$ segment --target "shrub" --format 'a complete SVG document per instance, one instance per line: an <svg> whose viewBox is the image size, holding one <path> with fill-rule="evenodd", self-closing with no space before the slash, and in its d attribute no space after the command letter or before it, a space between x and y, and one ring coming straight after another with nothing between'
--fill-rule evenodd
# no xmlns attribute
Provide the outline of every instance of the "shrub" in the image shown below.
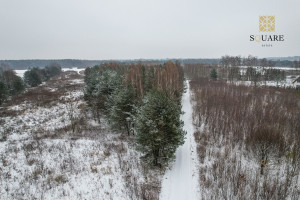
<svg viewBox="0 0 300 200"><path fill-rule="evenodd" d="M34 68L30 70L27 70L24 74L24 81L27 85L31 87L35 87L41 84L42 82L42 76L41 72L38 68Z"/></svg>
<svg viewBox="0 0 300 200"><path fill-rule="evenodd" d="M6 85L2 82L0 80L0 105L5 101L8 95L8 91Z"/></svg>
<svg viewBox="0 0 300 200"><path fill-rule="evenodd" d="M27 85L31 87L35 87L41 84L43 82L41 81L45 81L49 80L52 77L58 75L63 71L61 71L61 67L59 64L55 63L51 63L51 64L47 66L43 69L37 68L33 68L29 70L27 70L24 74L24 81Z"/></svg>
<svg viewBox="0 0 300 200"><path fill-rule="evenodd" d="M5 70L7 71L3 71L0 76L0 104L9 96L16 95L20 93L24 90L24 85L23 80L19 77L18 77L14 71L10 70Z"/></svg>
<svg viewBox="0 0 300 200"><path fill-rule="evenodd" d="M280 153L283 153L285 149L285 140L281 133L275 129L265 126L260 126L257 128L249 135L248 136L246 144L248 145L248 148L250 148L260 163L260 168L261 166L260 172L262 176L263 174L265 165L268 163L269 159L279 157Z"/></svg>
<svg viewBox="0 0 300 200"><path fill-rule="evenodd" d="M62 71L61 69L61 65L60 65L57 63L52 63L48 65L42 70L46 80L48 80L52 77L59 75Z"/></svg>

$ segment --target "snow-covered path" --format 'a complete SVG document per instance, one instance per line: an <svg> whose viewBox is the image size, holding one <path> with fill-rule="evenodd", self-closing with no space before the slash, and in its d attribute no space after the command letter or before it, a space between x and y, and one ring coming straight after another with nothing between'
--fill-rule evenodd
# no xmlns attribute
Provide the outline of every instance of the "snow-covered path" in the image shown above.
<svg viewBox="0 0 300 200"><path fill-rule="evenodd" d="M176 152L176 159L171 169L167 171L163 179L161 192L160 197L161 200L193 200L200 199L198 182L198 174L196 169L197 163L196 145L193 134L194 132L194 128L192 122L192 106L190 100L190 91L189 84L187 81L187 89L182 98L182 108L185 113L180 117L184 122L184 128L187 132L184 145L179 147Z"/></svg>

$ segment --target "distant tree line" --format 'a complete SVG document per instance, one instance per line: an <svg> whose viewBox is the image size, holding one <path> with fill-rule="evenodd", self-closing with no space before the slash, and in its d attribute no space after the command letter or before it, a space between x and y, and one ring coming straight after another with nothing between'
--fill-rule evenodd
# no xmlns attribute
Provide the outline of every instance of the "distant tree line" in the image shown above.
<svg viewBox="0 0 300 200"><path fill-rule="evenodd" d="M51 63L51 64L42 69L38 68L34 68L27 70L24 74L23 80L21 77L20 77L16 75L15 71L11 70L8 65L4 65L2 64L0 68L0 106L8 97L17 95L24 91L25 87L33 87L37 86L43 82L48 80L52 77L60 74L61 72L61 68L59 64L55 63Z"/></svg>
<svg viewBox="0 0 300 200"><path fill-rule="evenodd" d="M284 71L279 69L273 68L274 64L273 61L269 61L265 59L258 59L253 56L249 56L246 58L242 58L239 56L223 56L220 65L210 65L201 63L193 64L185 64L184 70L188 78L191 79L202 77L205 78L209 78L213 80L226 80L231 82L236 81L250 81L255 86L260 82L274 81L278 82L286 80L286 75ZM241 66L245 66L242 69Z"/></svg>
<svg viewBox="0 0 300 200"><path fill-rule="evenodd" d="M42 68L45 66L51 65L52 63L56 63L60 65L63 68L68 68L73 67L84 68L88 66L93 66L102 62L103 61L95 60L78 60L72 59L52 60L37 60L31 59L33 60L2 60L0 61L0 65L9 65L11 69L15 70L18 69L38 68Z"/></svg>
<svg viewBox="0 0 300 200"><path fill-rule="evenodd" d="M183 124L180 119L181 109L181 96L183 89L183 73L179 63L168 62L161 65L144 65L141 63L133 64L108 63L85 69L85 81L86 85L85 94L85 99L93 114L95 119L99 121L101 117L105 118L113 129L124 133L129 137L134 137L136 142L137 149L144 154L143 159L151 165L158 166L165 166L174 156L175 151L178 146L183 143L184 134L182 128Z"/></svg>
<svg viewBox="0 0 300 200"><path fill-rule="evenodd" d="M271 60L267 60L266 58L258 59L257 57L250 55L248 57L234 56L233 56L226 55L221 57L221 63L220 61L221 66L226 67L232 67L247 66L252 67L256 66L267 67L274 67L276 62Z"/></svg>
<svg viewBox="0 0 300 200"><path fill-rule="evenodd" d="M121 64L132 64L140 62L146 65L153 65L162 64L170 61L173 62L179 61L182 65L185 64L192 64L201 63L213 65L221 64L223 58L209 59L205 59L200 59L145 59L121 60L84 60L70 59L38 60L30 59L32 60L0 60L0 65L9 65L13 69L24 69L36 67L41 68L48 65L52 63L57 63L63 67L61 68L68 68L73 67L84 68L110 62L113 62ZM268 61L271 60L275 66L296 67L300 68L300 61L295 61L287 60L290 58L284 58L285 60L277 60L273 58L272 59L268 59ZM223 56L226 57L232 57L230 56ZM241 57L240 55L236 57ZM243 60L245 58L240 58Z"/></svg>
<svg viewBox="0 0 300 200"><path fill-rule="evenodd" d="M266 69L262 69L264 70L260 71L252 67L248 67L246 70L245 76L245 80L250 81L256 86L258 82L262 81L266 82L267 81L276 81L278 85L279 80L280 81L284 81L286 78L286 76L285 71L277 69L272 68Z"/></svg>
<svg viewBox="0 0 300 200"><path fill-rule="evenodd" d="M63 68L68 68L72 67L83 68L89 67L106 63L112 62L122 64L128 64L141 63L145 65L157 65L166 63L170 61L173 62L180 61L178 62L182 64L189 63L200 63L198 62L209 64L218 64L220 59L165 59L142 59L120 60L86 60L70 59L66 59L40 60L36 60L32 59L30 60L0 60L0 65L9 65L11 69L15 70L18 69L24 69L38 67L36 68L41 68L45 66L49 65L52 63L58 63Z"/></svg>
<svg viewBox="0 0 300 200"><path fill-rule="evenodd" d="M292 67L300 69L300 61L294 61L282 60L284 61L278 60L273 60L264 58L260 59L257 58L257 57L250 55L248 57L234 56L233 56L226 55L221 57L220 64L221 65L224 67L230 67L247 66L251 67L255 66L266 67L273 67L277 66L278 67Z"/></svg>
<svg viewBox="0 0 300 200"><path fill-rule="evenodd" d="M43 68L35 68L37 67L27 70L24 74L24 81L26 85L31 87L35 87L39 85L43 82L48 80L52 77L60 74L61 72L61 67L59 64L55 63L52 63Z"/></svg>

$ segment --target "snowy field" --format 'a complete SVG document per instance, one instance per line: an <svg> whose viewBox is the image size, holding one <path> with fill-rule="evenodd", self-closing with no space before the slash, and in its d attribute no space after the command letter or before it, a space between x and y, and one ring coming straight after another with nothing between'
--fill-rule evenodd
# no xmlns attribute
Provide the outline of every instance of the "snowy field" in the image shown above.
<svg viewBox="0 0 300 200"><path fill-rule="evenodd" d="M290 87L295 87L295 84L292 83L294 80L293 76L286 76L286 80L284 81L277 81L279 82L273 81L268 81L264 82L264 81L257 82L257 85L260 86L264 86L281 87L285 88ZM254 84L255 83L251 83L251 81L234 81L234 84L239 85L243 85L250 86ZM227 82L230 83L230 81Z"/></svg>
<svg viewBox="0 0 300 200"><path fill-rule="evenodd" d="M62 71L65 71L63 72L68 71L77 71L75 72L79 73L85 70L85 68L78 68L75 67L71 68L62 68Z"/></svg>
<svg viewBox="0 0 300 200"><path fill-rule="evenodd" d="M288 75L287 77L286 75L286 80L277 82L275 81L265 81L267 82L261 81L257 82L257 85L261 86L265 86L282 87L295 87L295 85L291 82L293 82L296 76L294 75ZM286 72L298 70L296 68L286 67L272 67L272 69L282 70ZM243 85L250 86L251 84L253 85L253 83L250 82L252 81L235 81L234 83L238 85ZM240 70L241 74L245 74L246 72L247 66L240 66ZM263 68L260 66L254 66L253 68L254 68L261 73ZM265 67L265 69L271 69L271 67ZM228 82L229 84L229 81Z"/></svg>
<svg viewBox="0 0 300 200"><path fill-rule="evenodd" d="M85 70L84 68L78 68L74 67L72 68L62 68L63 73L64 72L69 71L74 71L78 73L79 73ZM24 73L28 70L13 70L15 71L17 76L22 77L24 76Z"/></svg>
<svg viewBox="0 0 300 200"><path fill-rule="evenodd" d="M16 75L23 78L24 74L27 70L14 70L16 73Z"/></svg>
<svg viewBox="0 0 300 200"><path fill-rule="evenodd" d="M104 119L99 122L94 120L87 109L83 97L83 76L73 72L69 72L38 87L30 89L28 93L13 100L14 104L0 107L0 160L0 199L98 199L129 200L152 196L159 194L161 173L149 170L139 160L140 155L132 144L132 139L115 132L111 131Z"/></svg>
<svg viewBox="0 0 300 200"><path fill-rule="evenodd" d="M292 67L263 67L266 69L272 69L270 68L274 69L283 70L285 71L296 70L296 68ZM259 69L263 69L262 68L261 66L254 66L252 67L259 70ZM249 68L247 67L249 66L240 66L240 68L245 69Z"/></svg>

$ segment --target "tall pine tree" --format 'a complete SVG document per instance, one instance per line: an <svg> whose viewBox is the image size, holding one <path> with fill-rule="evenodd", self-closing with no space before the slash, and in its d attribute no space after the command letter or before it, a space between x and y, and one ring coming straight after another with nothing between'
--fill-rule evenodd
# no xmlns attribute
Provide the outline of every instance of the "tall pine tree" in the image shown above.
<svg viewBox="0 0 300 200"><path fill-rule="evenodd" d="M217 72L215 68L213 68L210 73L210 78L213 80L217 80L218 77Z"/></svg>
<svg viewBox="0 0 300 200"><path fill-rule="evenodd" d="M127 132L128 136L129 134L130 136L133 119L134 105L136 101L136 95L134 90L132 86L128 84L128 86L121 87L113 92L107 99L105 105L107 112L107 117L112 128L118 130Z"/></svg>
<svg viewBox="0 0 300 200"><path fill-rule="evenodd" d="M138 149L144 154L144 159L155 166L162 166L166 164L173 158L174 158L174 154L178 146L184 143L184 131L182 130L183 122L180 120L181 108L180 104L172 99L170 97L166 91L151 90L145 97L143 104L137 113L135 121L136 139Z"/></svg>

